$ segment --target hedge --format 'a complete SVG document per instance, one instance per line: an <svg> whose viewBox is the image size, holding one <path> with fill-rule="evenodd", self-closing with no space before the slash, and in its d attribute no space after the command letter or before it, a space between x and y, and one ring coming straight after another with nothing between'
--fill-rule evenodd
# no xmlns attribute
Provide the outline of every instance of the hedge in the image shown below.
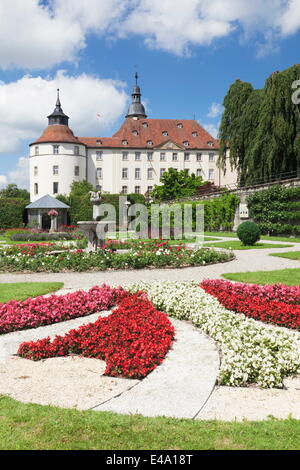
<svg viewBox="0 0 300 470"><path fill-rule="evenodd" d="M19 198L0 198L0 228L5 229L15 227L21 227L25 224L23 223L25 215L25 208L28 202L23 199Z"/></svg>
<svg viewBox="0 0 300 470"><path fill-rule="evenodd" d="M264 190L259 191L247 197L250 218L259 225L262 234L285 235L283 234L294 235L300 235L300 187L290 188L277 185Z"/></svg>

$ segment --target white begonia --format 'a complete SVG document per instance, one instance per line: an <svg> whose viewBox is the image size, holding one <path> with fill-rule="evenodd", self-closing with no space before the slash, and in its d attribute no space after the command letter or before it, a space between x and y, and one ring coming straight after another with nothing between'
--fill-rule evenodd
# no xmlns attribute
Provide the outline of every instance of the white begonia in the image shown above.
<svg viewBox="0 0 300 470"><path fill-rule="evenodd" d="M255 384L267 388L282 387L282 381L285 376L300 373L300 332L263 323L246 317L245 315L226 310L215 298L208 294L194 282L175 282L167 281L149 283L141 282L130 287L131 291L143 290L147 292L149 298L157 308L181 320L190 320L203 332L219 343L221 350L221 366L219 372L219 383L224 385L237 386L245 386L249 384Z"/></svg>

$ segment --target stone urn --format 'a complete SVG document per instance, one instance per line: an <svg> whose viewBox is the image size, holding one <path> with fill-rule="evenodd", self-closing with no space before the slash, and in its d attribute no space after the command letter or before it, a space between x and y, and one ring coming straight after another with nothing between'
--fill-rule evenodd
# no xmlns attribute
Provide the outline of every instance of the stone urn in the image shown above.
<svg viewBox="0 0 300 470"><path fill-rule="evenodd" d="M57 222L58 212L55 210L53 209L48 212L48 216L50 217L51 223L50 229L49 232L52 233L56 231L57 229Z"/></svg>

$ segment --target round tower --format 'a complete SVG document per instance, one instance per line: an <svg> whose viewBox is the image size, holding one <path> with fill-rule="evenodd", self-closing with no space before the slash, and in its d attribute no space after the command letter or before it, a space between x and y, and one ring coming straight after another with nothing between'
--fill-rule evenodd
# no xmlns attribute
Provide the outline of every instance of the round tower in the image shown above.
<svg viewBox="0 0 300 470"><path fill-rule="evenodd" d="M62 110L58 88L56 105L53 113L48 116L48 126L44 131L40 138L30 145L30 193L32 202L48 194L54 197L60 194L69 195L71 184L75 181L80 181L86 179L87 164L86 161L86 148L85 144L81 143L69 127L69 118Z"/></svg>

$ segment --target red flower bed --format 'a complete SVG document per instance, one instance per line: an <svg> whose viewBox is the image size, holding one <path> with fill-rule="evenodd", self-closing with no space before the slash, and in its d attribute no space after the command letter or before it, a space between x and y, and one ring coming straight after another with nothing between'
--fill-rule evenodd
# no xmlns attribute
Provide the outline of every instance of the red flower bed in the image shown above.
<svg viewBox="0 0 300 470"><path fill-rule="evenodd" d="M120 294L120 290L113 289L108 286L104 285L100 287L94 287L87 292L81 291L60 296L54 295L47 297L39 297L32 299L31 298L21 302L13 301L4 304L0 304L0 334L8 333L13 331L34 328L44 325L47 325L64 321L109 309L115 304L115 300Z"/></svg>
<svg viewBox="0 0 300 470"><path fill-rule="evenodd" d="M265 322L296 329L300 329L300 320L299 289L286 287L281 285L275 286L264 286L248 285L240 283L232 283L227 281L217 280L205 280L200 285L206 292L212 295L226 308L233 311L244 314L249 317ZM286 301L284 300L286 293Z"/></svg>
<svg viewBox="0 0 300 470"><path fill-rule="evenodd" d="M124 293L119 296L119 306L108 318L100 318L95 322L70 331L64 336L58 336L51 342L49 337L38 341L22 343L17 354L27 359L38 360L71 354L79 354L85 357L102 359L106 361L105 375L138 378L144 377L162 362L172 343L174 336L174 329L166 314L158 311L143 293L134 294Z"/></svg>

